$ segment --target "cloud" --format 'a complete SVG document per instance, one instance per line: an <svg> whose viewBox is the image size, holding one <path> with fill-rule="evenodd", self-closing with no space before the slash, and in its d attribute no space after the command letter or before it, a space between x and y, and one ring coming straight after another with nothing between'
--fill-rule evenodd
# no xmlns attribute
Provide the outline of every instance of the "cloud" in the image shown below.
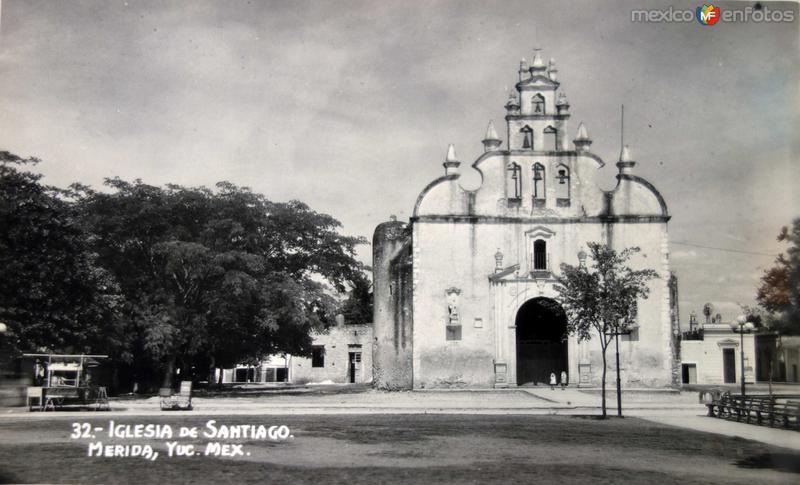
<svg viewBox="0 0 800 485"><path fill-rule="evenodd" d="M697 257L698 253L694 250L678 250L676 251L672 251L669 255L674 259L693 259Z"/></svg>
<svg viewBox="0 0 800 485"><path fill-rule="evenodd" d="M520 56L530 59L533 43L542 43L545 59L556 58L562 88L571 102L570 138L580 121L585 121L594 139L593 151L610 163L596 177L606 189L616 183L614 161L619 152L619 104L625 103L625 135L638 159L635 173L651 181L666 199L672 218L669 228L672 240L764 252L781 250L774 237L798 205L793 184L799 177L792 127L798 126L797 83L800 67L787 52L798 52L797 25L716 25L712 32L694 23L661 25L630 22L630 4L615 1L601 5L579 0L566 10L546 1L510 0L502 4L459 1L409 2L217 2L59 2L30 0L4 2L0 43L0 148L45 160L39 167L47 183L64 186L76 180L97 186L105 176L138 177L155 184L210 185L221 179L249 186L275 200L298 198L340 219L348 232L366 236L390 214L408 215L421 189L442 173L441 163L448 143L455 143L465 167L481 154L480 138L492 117L503 137L506 91L514 86ZM774 259L683 248L672 252L683 295L692 295L691 306L714 300L753 298L753 289L714 284L714 280L752 273ZM696 102L690 93L704 93L703 103Z"/></svg>
<svg viewBox="0 0 800 485"><path fill-rule="evenodd" d="M735 318L742 313L741 306L739 302L729 301L711 301L711 303L714 308L714 314L721 314L724 322L730 321Z"/></svg>

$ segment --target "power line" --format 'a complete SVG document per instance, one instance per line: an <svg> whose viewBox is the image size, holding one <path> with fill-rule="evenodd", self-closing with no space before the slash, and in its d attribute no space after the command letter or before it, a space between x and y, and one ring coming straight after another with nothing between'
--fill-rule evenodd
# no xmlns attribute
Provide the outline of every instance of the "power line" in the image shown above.
<svg viewBox="0 0 800 485"><path fill-rule="evenodd" d="M715 250L737 253L745 254L767 256L772 257L776 257L779 255L775 254L767 253L750 251L734 249L709 246L701 245L698 244L679 241L671 241L672 244Z"/></svg>

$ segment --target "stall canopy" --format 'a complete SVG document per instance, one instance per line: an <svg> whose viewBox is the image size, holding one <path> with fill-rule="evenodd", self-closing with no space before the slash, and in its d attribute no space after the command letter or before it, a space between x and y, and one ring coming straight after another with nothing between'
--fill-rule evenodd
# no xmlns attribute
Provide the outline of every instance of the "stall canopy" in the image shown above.
<svg viewBox="0 0 800 485"><path fill-rule="evenodd" d="M36 359L37 373L43 373L44 387L81 387L87 385L87 369L101 365L99 360L108 358L108 355L69 354L25 353L23 357Z"/></svg>

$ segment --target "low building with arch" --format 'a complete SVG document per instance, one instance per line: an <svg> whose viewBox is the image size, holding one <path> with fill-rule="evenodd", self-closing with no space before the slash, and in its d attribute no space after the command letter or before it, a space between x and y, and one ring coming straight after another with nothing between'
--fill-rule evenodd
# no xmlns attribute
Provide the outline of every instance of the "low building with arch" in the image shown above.
<svg viewBox="0 0 800 485"><path fill-rule="evenodd" d="M650 299L639 301L637 330L619 342L623 384L630 387L660 387L678 384L674 344L676 333L670 282L667 224L670 218L664 198L650 183L634 174L635 164L627 147L621 149L616 188L607 192L597 186L597 172L606 162L589 150L592 142L583 123L571 143L568 136L569 102L560 87L553 59L546 65L537 49L530 66L523 59L516 88L505 105L507 126L506 149L491 120L483 141L484 153L471 165L481 175L481 186L469 191L460 186L460 163L451 144L444 162L444 174L421 191L408 224L394 219L377 226L373 240L374 298L374 381L381 388L504 387L537 383L553 373L567 372L571 384L598 385L602 366L598 340L578 343L575 337L561 338L567 322L554 285L561 263L578 265L578 254L591 242L603 242L618 250L636 245L642 249L630 262L633 267L655 269L661 277L651 282Z"/></svg>

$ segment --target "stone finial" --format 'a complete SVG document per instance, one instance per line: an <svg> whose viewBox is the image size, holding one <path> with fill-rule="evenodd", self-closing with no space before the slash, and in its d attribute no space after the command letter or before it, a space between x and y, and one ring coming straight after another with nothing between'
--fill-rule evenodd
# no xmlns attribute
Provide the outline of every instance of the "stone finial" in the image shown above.
<svg viewBox="0 0 800 485"><path fill-rule="evenodd" d="M490 120L488 124L485 139L499 139L499 137L497 133L494 125L493 120Z"/></svg>
<svg viewBox="0 0 800 485"><path fill-rule="evenodd" d="M509 94L508 100L505 106L508 111L511 112L518 110L520 108L520 104L517 98L516 92L512 90Z"/></svg>
<svg viewBox="0 0 800 485"><path fill-rule="evenodd" d="M540 53L541 49L537 47L534 50L534 57L531 64L530 68L531 72L538 71L542 71L546 70L546 67Z"/></svg>
<svg viewBox="0 0 800 485"><path fill-rule="evenodd" d="M486 133L485 137L482 141L484 148L485 152L493 151L498 149L502 143L502 141L499 137L497 133L492 119L488 124Z"/></svg>
<svg viewBox="0 0 800 485"><path fill-rule="evenodd" d="M504 255L500 250L498 247L498 249L494 256L496 264L495 269L495 273L502 271L503 267L503 259Z"/></svg>
<svg viewBox="0 0 800 485"><path fill-rule="evenodd" d="M630 174L632 170L636 163L632 158L630 154L629 145L624 145L621 151L619 160L617 164L620 174Z"/></svg>
<svg viewBox="0 0 800 485"><path fill-rule="evenodd" d="M589 146L593 143L589 136L588 131L584 124L582 121L579 125L576 138L573 141L577 151L583 151L588 150Z"/></svg>
<svg viewBox="0 0 800 485"><path fill-rule="evenodd" d="M529 67L527 61L523 57L520 62L519 71L519 80L520 82L524 81L527 77L529 73Z"/></svg>
<svg viewBox="0 0 800 485"><path fill-rule="evenodd" d="M458 173L458 168L460 164L456 157L455 149L453 144L449 144L446 157L443 165L445 168L445 175L453 175Z"/></svg>
<svg viewBox="0 0 800 485"><path fill-rule="evenodd" d="M632 159L630 153L629 147L630 146L626 145L622 148L620 155L619 161L622 162L628 162L632 161Z"/></svg>
<svg viewBox="0 0 800 485"><path fill-rule="evenodd" d="M590 140L590 138L588 134L588 130L583 122L582 121L579 125L576 139L583 140Z"/></svg>
<svg viewBox="0 0 800 485"><path fill-rule="evenodd" d="M453 162L457 161L456 155L455 152L454 144L450 143L452 144L449 144L446 157L446 161L449 162Z"/></svg>

